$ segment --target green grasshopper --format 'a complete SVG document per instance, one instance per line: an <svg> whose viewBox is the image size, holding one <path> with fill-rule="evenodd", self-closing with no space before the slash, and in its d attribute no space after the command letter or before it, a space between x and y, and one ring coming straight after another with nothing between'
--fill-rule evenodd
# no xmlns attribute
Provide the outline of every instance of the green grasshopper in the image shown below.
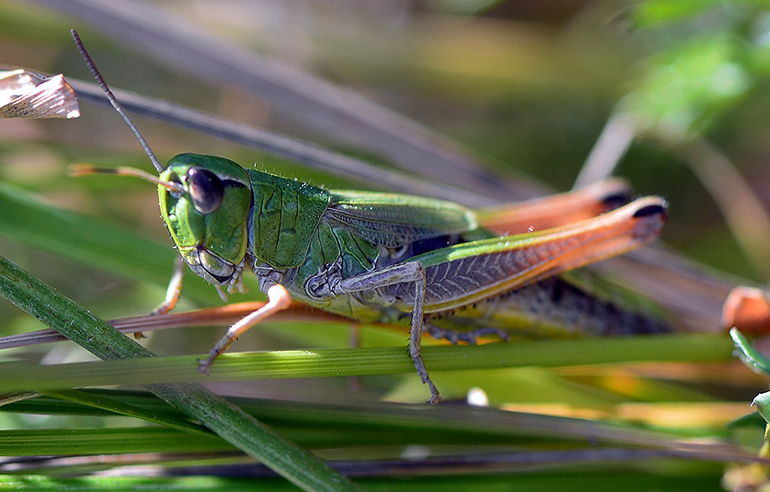
<svg viewBox="0 0 770 492"><path fill-rule="evenodd" d="M157 183L161 213L183 261L196 273L219 288L239 291L244 270L252 270L269 302L231 326L199 368L204 373L238 336L296 300L361 322L410 323L409 353L418 374L431 391L430 404L439 402L439 392L431 380L421 356L421 341L424 330L436 338L474 343L478 336L491 334L507 340L509 334L499 327L479 325L466 333L440 327L434 321L441 316L463 318L463 314L487 305L485 317L494 316L500 302L515 290L578 267L634 249L656 238L666 218L666 204L660 197L643 198L595 218L554 229L518 235L499 237L479 226L476 212L453 202L406 195L342 190L328 190L241 166L223 157L192 154L177 154L164 169L111 92L74 31L79 50L105 93L139 140L157 170L159 178L136 169L79 167L74 174L104 172L136 176ZM181 268L166 300L156 312L172 310L181 286Z"/></svg>

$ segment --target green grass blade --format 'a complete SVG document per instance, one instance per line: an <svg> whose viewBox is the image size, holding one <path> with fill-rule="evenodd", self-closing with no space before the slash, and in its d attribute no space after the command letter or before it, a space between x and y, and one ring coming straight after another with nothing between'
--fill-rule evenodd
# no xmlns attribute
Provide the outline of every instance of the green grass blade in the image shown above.
<svg viewBox="0 0 770 492"><path fill-rule="evenodd" d="M124 402L90 392L74 390L47 391L49 396L103 410L115 414L137 418L153 423L180 430L197 432L207 434L208 430L183 418L170 415L165 411L158 409L151 411L146 410Z"/></svg>
<svg viewBox="0 0 770 492"><path fill-rule="evenodd" d="M756 455L733 445L716 442L684 442L678 433L654 431L629 424L506 411L496 409L446 405L434 407L395 404L383 402L329 405L258 399L233 398L238 406L259 419L281 428L283 433L306 445L330 447L419 444L423 445L459 443L463 446L509 445L532 449L553 446L556 442L570 447L578 443L609 444L667 450L698 459L711 459L725 461L744 461L756 459ZM3 407L4 411L60 414L64 412L83 414L68 403L49 399L41 401L26 401ZM159 403L146 394L132 392L97 390L94 395L104 394L151 410L160 409Z"/></svg>
<svg viewBox="0 0 770 492"><path fill-rule="evenodd" d="M176 385L163 384L146 386L150 391L208 427L230 443L269 466L279 474L306 490L358 490L357 486L330 468L322 461L308 452L287 441L249 415L199 385L187 383ZM0 295L101 358L105 359L150 357L154 355L134 341L116 331L110 325L89 313L70 300L62 296L6 259L0 256Z"/></svg>
<svg viewBox="0 0 770 492"><path fill-rule="evenodd" d="M89 429L85 428L17 430L7 430L0 433L0 455L6 456L75 455L150 453L198 453L224 451L235 451L234 447L217 436L200 434L194 435L169 428L155 427L137 428L129 428Z"/></svg>
<svg viewBox="0 0 770 492"><path fill-rule="evenodd" d="M197 369L199 356L175 356L140 359L74 363L54 366L40 366L22 362L10 362L0 365L5 377L0 380L0 392L27 390L43 391L72 386L77 381L81 387L179 382L214 382L221 381L350 376L410 373L415 370L404 346L383 348L295 350L225 354L219 358L209 374L201 374ZM534 366L553 367L635 361L713 362L731 360L732 347L727 337L688 334L682 335L604 339L600 345L593 339L545 340L516 343L497 343L474 346L430 346L423 349L424 359L432 371Z"/></svg>
<svg viewBox="0 0 770 492"><path fill-rule="evenodd" d="M403 492L458 492L479 491L492 492L516 490L521 491L568 490L575 492L606 490L614 490L628 492L646 492L652 490L674 490L680 492L721 492L725 489L720 486L721 470L719 466L699 467L695 472L676 468L652 473L648 471L598 472L590 469L564 470L558 473L538 472L515 474L474 474L466 476L440 476L418 477L395 482L391 479L368 479L364 481L368 490L388 492L395 490ZM277 481L204 476L184 477L154 477L118 476L102 477L98 476L69 478L38 476L0 476L0 480L11 490L30 491L41 491L46 490L88 492L104 491L169 490L189 492L241 492L245 491L280 492L297 490L288 484Z"/></svg>

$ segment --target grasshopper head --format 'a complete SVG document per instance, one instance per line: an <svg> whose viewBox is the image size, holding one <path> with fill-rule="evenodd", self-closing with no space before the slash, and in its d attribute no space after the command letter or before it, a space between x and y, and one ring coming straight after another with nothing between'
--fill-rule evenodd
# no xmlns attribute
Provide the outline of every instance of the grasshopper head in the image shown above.
<svg viewBox="0 0 770 492"><path fill-rule="evenodd" d="M138 169L128 168L103 169L88 165L71 166L70 173L74 176L96 173L104 173L135 176L158 184L161 213L176 244L180 253L191 269L208 281L220 285L227 284L231 288L238 281L247 254L249 218L252 205L252 189L246 171L236 163L223 158L191 154L181 154L174 157L164 169L139 131L106 84L79 37L73 28L72 35L86 63L110 102L137 138L160 176L156 177Z"/></svg>
<svg viewBox="0 0 770 492"><path fill-rule="evenodd" d="M171 189L167 186L159 185L159 202L162 216L181 255L193 271L208 281L220 285L237 282L247 252L248 240L248 225L252 204L252 192L247 173L242 167L232 161L223 158L193 154L180 154L171 159L166 168L160 175L161 181L178 184L177 189Z"/></svg>

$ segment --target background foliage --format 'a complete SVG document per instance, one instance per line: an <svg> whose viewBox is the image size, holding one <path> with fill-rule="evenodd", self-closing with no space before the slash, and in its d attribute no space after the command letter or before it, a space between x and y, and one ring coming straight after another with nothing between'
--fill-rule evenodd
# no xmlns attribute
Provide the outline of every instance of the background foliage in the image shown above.
<svg viewBox="0 0 770 492"><path fill-rule="evenodd" d="M670 201L670 218L662 241L681 253L745 282L765 283L769 272L761 214L740 207L744 227L726 224L716 189L737 201L749 191L734 191L722 175L703 182L703 145L732 164L765 209L770 202L768 91L770 12L764 2L530 2L389 1L233 2L159 2L162 16L146 18L160 27L180 17L203 32L349 89L447 136L497 177L528 175L552 190L569 190L608 120L621 117L636 135L614 173L627 177L639 195L658 194ZM591 352L618 342L572 340L557 349L589 358L577 366L537 366L431 373L447 398L461 401L471 386L483 387L496 409L537 411L534 422L494 412L471 415L464 406L417 410L379 401L418 403L427 395L414 374L366 376L352 383L346 377L211 383L216 393L261 399L249 404L283 435L362 476L366 488L521 489L719 489L746 479L752 469L727 465L741 455L736 448L710 448L712 461L660 443L697 436L710 443L734 442L753 453L761 444L763 424L755 419L742 426L726 427L732 419L752 412L747 403L767 382L729 357L731 342L723 336L707 339L712 355L693 361L695 337L669 341L670 353L640 340L641 358L668 362L595 365L603 360ZM0 253L105 320L150 312L162 297L175 254L158 215L155 191L148 184L113 177L67 178L63 169L73 161L149 168L131 135L114 113L83 103L81 119L73 121L0 121L0 176L5 195L17 198L0 204L5 220L0 236ZM6 446L3 455L50 455L54 450L31 452L46 438L65 454L98 454L101 460L71 462L7 460L3 473L24 472L6 483L21 490L51 486L146 487L220 488L244 489L240 478L218 481L212 477L263 473L236 465L251 463L214 438L191 439L188 435L65 403L69 397L53 394L0 414L6 443L27 443L26 451ZM87 80L88 74L68 34L76 26L111 85L198 108L253 126L265 127L389 167L395 159L357 142L356 128L335 133L324 120L288 110L239 86L238 73L223 72L206 79L103 35L104 21L87 22L62 14L43 3L0 1L0 62ZM245 165L325 186L377 189L379 185L346 179L140 117L136 121L162 161L181 151L225 155ZM347 323L270 323L237 341L236 350L335 349L349 346ZM160 355L204 354L221 333L208 327L156 332L142 343ZM2 351L3 360L51 364L92 359L72 343ZM42 328L33 318L5 302L0 303L0 334L8 335ZM188 276L181 310L222 304L213 289ZM406 333L387 328L365 327L361 334L363 348L406 346ZM205 477L196 479L139 478L146 471L115 466L107 456L119 456L131 465L154 465ZM584 420L555 421L542 414L587 418L600 429L612 422L617 433L586 444ZM432 468L382 472L380 460L419 463L414 457L449 458ZM109 395L156 413L170 411L142 395L118 393ZM66 448L56 435L76 429L93 435L80 448ZM128 253L110 257L101 241L124 247ZM109 469L126 477L109 483L95 472ZM264 479L249 486L288 488L283 481ZM525 185L510 192L513 200L540 187ZM747 229L760 235L746 239L734 232ZM671 432L665 436L636 433L651 429ZM100 238L87 248L81 243L90 236ZM449 183L462 178L438 171ZM137 380L115 380L112 385L136 384ZM496 452L505 466L494 467Z"/></svg>

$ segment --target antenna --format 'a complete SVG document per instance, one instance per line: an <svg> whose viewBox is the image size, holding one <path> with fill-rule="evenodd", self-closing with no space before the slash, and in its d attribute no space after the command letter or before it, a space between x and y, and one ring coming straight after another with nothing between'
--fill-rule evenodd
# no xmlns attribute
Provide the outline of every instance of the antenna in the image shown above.
<svg viewBox="0 0 770 492"><path fill-rule="evenodd" d="M79 51L89 69L104 92L113 107L123 119L137 138L153 165L159 173L163 172L164 168L159 161L138 129L112 92L90 56L75 29L71 29L71 33Z"/></svg>
<svg viewBox="0 0 770 492"><path fill-rule="evenodd" d="M157 177L142 170L134 168L121 166L113 168L101 167L94 166L90 164L72 164L66 167L68 175L72 177L78 177L93 174L112 174L124 176L133 176L162 186L172 193L180 193L184 192L184 188L180 183L171 181L165 181Z"/></svg>

